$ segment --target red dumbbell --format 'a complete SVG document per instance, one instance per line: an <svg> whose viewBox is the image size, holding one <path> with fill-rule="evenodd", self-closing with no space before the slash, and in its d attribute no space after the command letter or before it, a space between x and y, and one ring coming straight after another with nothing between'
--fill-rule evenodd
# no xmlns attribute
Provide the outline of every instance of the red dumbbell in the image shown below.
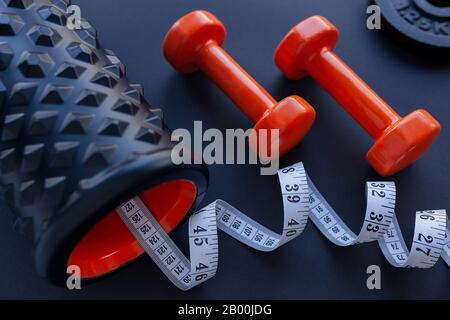
<svg viewBox="0 0 450 320"><path fill-rule="evenodd" d="M184 73L193 73L200 69L227 94L236 105L254 122L256 133L260 129L279 129L279 140L280 154L284 154L294 147L304 137L311 127L315 119L315 110L303 99L297 96L290 97L278 102L268 93L221 48L226 35L225 27L214 15L205 11L194 11L179 19L168 32L164 41L163 48L165 57L177 71Z"/></svg>
<svg viewBox="0 0 450 320"><path fill-rule="evenodd" d="M401 117L385 102L338 57L332 51L338 41L338 29L322 16L314 16L305 20L293 28L281 42L275 53L275 63L289 79L296 80L303 78L309 74L343 106L346 110L376 141L374 145L367 154L367 160L378 173L383 176L388 176L396 173L408 166L418 158L429 148L440 133L441 125L426 110L418 110L403 118Z"/></svg>

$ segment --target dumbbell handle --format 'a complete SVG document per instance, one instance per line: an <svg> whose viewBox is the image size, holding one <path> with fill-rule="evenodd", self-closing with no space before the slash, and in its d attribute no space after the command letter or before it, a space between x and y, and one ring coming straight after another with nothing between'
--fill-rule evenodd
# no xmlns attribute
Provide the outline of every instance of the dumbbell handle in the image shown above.
<svg viewBox="0 0 450 320"><path fill-rule="evenodd" d="M308 61L306 67L309 74L333 97L374 139L379 138L387 128L401 119L399 115L380 97L347 65L331 50L324 49Z"/></svg>
<svg viewBox="0 0 450 320"><path fill-rule="evenodd" d="M273 108L277 103L272 96L249 75L242 67L215 42L211 41L199 50L196 62L197 66L219 87L223 90L226 94L240 109L244 113L255 123L259 121L264 113ZM237 85L238 82L242 85Z"/></svg>

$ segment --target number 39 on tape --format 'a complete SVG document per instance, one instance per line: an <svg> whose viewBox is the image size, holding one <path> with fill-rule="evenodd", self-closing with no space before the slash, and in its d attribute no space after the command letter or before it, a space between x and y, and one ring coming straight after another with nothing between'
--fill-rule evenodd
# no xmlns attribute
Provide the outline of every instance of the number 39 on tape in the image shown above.
<svg viewBox="0 0 450 320"><path fill-rule="evenodd" d="M184 255L159 224L138 196L120 206L117 210L121 218L151 258L171 282L182 290L186 291L208 280L216 274L219 260L219 247L217 229L221 230L242 243L259 251L272 252L301 235L310 218L325 237L338 246L350 246L374 241L378 241L383 254L394 267L431 268L441 257L450 265L449 225L445 209L417 212L414 237L410 252L405 243L395 215L396 189L394 182L370 182L366 183L367 206L362 228L358 234L352 232L319 192L307 175L302 162L278 171L283 202L284 216L283 230L279 233L270 230L222 200L215 201L191 216L189 220L189 237L190 261Z"/></svg>

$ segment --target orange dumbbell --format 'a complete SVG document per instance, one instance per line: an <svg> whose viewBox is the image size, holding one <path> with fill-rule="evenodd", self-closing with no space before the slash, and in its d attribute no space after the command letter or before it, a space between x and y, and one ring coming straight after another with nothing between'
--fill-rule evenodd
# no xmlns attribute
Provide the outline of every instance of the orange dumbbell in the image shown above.
<svg viewBox="0 0 450 320"><path fill-rule="evenodd" d="M275 63L289 79L297 80L310 75L341 104L348 113L375 139L375 143L367 155L367 160L378 173L383 176L388 176L396 173L408 166L423 154L432 144L439 134L441 129L440 124L426 110L418 110L403 118L401 117L385 102L332 51L338 41L338 29L322 16L314 16L305 20L293 28L281 42L275 53Z"/></svg>
<svg viewBox="0 0 450 320"><path fill-rule="evenodd" d="M184 73L193 73L200 69L227 94L234 103L254 122L256 133L261 129L279 129L279 147L280 154L284 154L294 147L307 134L315 119L315 111L309 103L297 96L290 97L278 102L268 93L221 48L225 38L226 30L222 23L211 13L204 11L194 11L179 19L167 33L163 47L165 57L177 71ZM270 150L270 143L274 141L269 141L268 150Z"/></svg>

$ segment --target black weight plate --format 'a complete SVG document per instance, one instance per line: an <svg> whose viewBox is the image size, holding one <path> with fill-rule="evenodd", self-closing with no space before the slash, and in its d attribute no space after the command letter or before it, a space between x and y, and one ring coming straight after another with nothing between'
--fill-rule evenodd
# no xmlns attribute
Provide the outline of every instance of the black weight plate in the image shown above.
<svg viewBox="0 0 450 320"><path fill-rule="evenodd" d="M396 30L413 41L437 48L450 49L450 1L442 0L374 0L377 5L381 8L381 12L385 20Z"/></svg>

